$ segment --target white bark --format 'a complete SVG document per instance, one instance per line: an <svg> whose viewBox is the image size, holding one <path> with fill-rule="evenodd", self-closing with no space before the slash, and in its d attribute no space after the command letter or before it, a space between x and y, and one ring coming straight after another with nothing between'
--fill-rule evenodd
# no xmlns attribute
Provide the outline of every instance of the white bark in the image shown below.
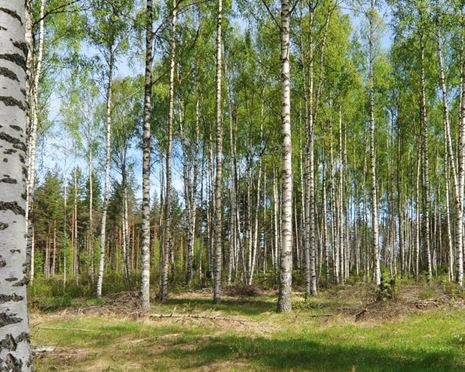
<svg viewBox="0 0 465 372"><path fill-rule="evenodd" d="M456 197L456 280L459 285L463 287L463 239L464 241L463 232L463 218L464 196L465 172L465 148L464 150L465 142L465 61L461 69L461 99L459 127L458 142L458 168L457 187L458 191Z"/></svg>
<svg viewBox="0 0 465 372"><path fill-rule="evenodd" d="M291 119L290 75L290 12L288 0L281 0L281 68L282 112L281 116L282 124L282 135L283 139L282 152L282 186L283 190L282 211L282 234L279 295L277 307L277 312L290 312L292 308L291 298L292 286L292 192L293 188L292 169Z"/></svg>
<svg viewBox="0 0 465 372"><path fill-rule="evenodd" d="M174 109L175 87L176 53L177 8L178 4L177 0L173 0L172 5L171 32L171 54L170 69L169 92L168 126L167 131L166 171L166 177L165 214L163 249L161 279L160 298L161 302L166 302L168 298L168 274L169 260L172 248L171 243L172 238L171 215L171 192L172 170L172 158Z"/></svg>
<svg viewBox="0 0 465 372"><path fill-rule="evenodd" d="M151 151L151 136L152 104L151 100L152 92L152 75L153 53L153 15L152 0L147 0L146 7L146 44L145 67L145 81L144 104L143 147L142 191L143 195L142 208L142 263L141 286L142 308L147 310L150 306L150 173ZM160 196L162 198L162 186Z"/></svg>
<svg viewBox="0 0 465 372"><path fill-rule="evenodd" d="M93 220L93 161L92 148L89 149L88 162L89 196L89 215L88 238L88 248L90 264L89 273L93 283L94 279L94 243Z"/></svg>
<svg viewBox="0 0 465 372"><path fill-rule="evenodd" d="M369 86L370 116L370 160L371 190L371 203L372 245L374 261L374 277L376 285L381 285L381 270L380 263L379 242L378 219L377 179L376 168L375 128L375 119L374 112L375 108L374 87L374 74L373 70L374 54L373 47L374 39L374 21L372 16L369 16ZM371 3L371 8L374 8L374 1L372 0Z"/></svg>
<svg viewBox="0 0 465 372"><path fill-rule="evenodd" d="M0 145L3 154L2 173L0 180L0 320L0 371L31 371L32 363L29 336L26 289L27 277L23 269L27 268L25 232L26 224L26 205L25 201L26 181L23 172L25 166L26 146L26 98L24 93L26 86L26 61L27 47L25 41L25 2L17 0L0 0L0 41L2 57L0 59Z"/></svg>
<svg viewBox="0 0 465 372"><path fill-rule="evenodd" d="M424 250L426 254L428 273L428 280L432 281L432 267L431 254L430 231L430 195L429 172L429 139L426 106L426 87L425 64L425 48L426 48L423 31L421 31L420 38L420 59L421 65L420 74L420 114L421 136L422 164L422 171L423 211L423 226L422 230Z"/></svg>
<svg viewBox="0 0 465 372"><path fill-rule="evenodd" d="M306 137L305 178L307 184L305 190L306 195L305 216L305 223L306 229L304 250L305 258L305 281L306 285L305 296L312 296L317 294L316 263L315 217L315 210L314 206L315 202L314 169L314 75L313 33L314 7L313 1L309 1L309 43L308 47L309 51L308 82L308 91L306 91Z"/></svg>
<svg viewBox="0 0 465 372"><path fill-rule="evenodd" d="M444 144L446 157L445 162L445 193L446 215L446 224L447 244L449 255L449 259L448 272L450 281L453 277L453 264L454 260L450 216L450 200L449 193L451 176L456 205L460 210L461 200L461 196L458 189L456 168L455 165L455 160L452 147L449 109L448 104L448 95L445 74L442 46L441 28L439 19L438 17L436 24L437 57L438 57L440 77L440 84L442 95L443 110L444 132L445 136ZM461 251L462 233L462 222L463 213L458 215L456 221L456 249L459 257ZM459 128L459 143L460 140L462 121L460 121ZM457 262L457 269L464 265ZM460 274L457 277L460 284Z"/></svg>
<svg viewBox="0 0 465 372"><path fill-rule="evenodd" d="M105 173L104 179L103 200L102 215L100 237L99 269L98 273L97 290L97 297L101 297L102 292L105 258L106 232L107 213L109 201L111 155L111 139L112 117L111 113L112 109L112 90L113 68L113 52L110 52L108 79L107 87L106 118L106 150Z"/></svg>
<svg viewBox="0 0 465 372"><path fill-rule="evenodd" d="M129 280L129 273L130 275L129 266L129 236L128 207L128 191L126 169L126 156L124 153L123 157L124 161L122 167L122 183L123 189L122 212L122 242L123 264L123 274L125 278Z"/></svg>
<svg viewBox="0 0 465 372"><path fill-rule="evenodd" d="M215 188L214 243L214 265L213 302L217 304L221 302L221 284L222 262L222 246L223 242L222 231L222 178L223 136L222 101L222 59L223 61L222 50L223 46L222 39L223 2L224 0L218 0L217 30L216 51L216 165Z"/></svg>
<svg viewBox="0 0 465 372"><path fill-rule="evenodd" d="M39 44L37 56L37 63L34 70L33 66L35 62L33 53L29 58L28 64L33 69L30 73L33 80L31 87L32 91L29 92L31 96L29 100L30 106L30 114L33 118L30 122L27 157L27 168L26 203L26 220L27 248L30 253L30 280L32 285L34 277L34 244L31 233L32 231L32 224L31 215L33 204L33 198L35 183L35 166L36 152L37 132L39 124L38 102L39 94L39 86L42 70L43 57L45 38L45 27L44 23L45 9L45 0L41 0L40 10L39 33ZM32 14L29 13L27 22L32 22ZM33 45L29 52L34 53ZM32 2L30 5L32 9Z"/></svg>

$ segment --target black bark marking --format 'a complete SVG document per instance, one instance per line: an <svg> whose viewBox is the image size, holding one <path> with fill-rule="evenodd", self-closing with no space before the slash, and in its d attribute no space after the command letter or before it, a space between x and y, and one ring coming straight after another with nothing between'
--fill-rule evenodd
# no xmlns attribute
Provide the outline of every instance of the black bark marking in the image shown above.
<svg viewBox="0 0 465 372"><path fill-rule="evenodd" d="M20 287L26 285L28 283L28 279L25 275L21 280L12 285L14 287Z"/></svg>
<svg viewBox="0 0 465 372"><path fill-rule="evenodd" d="M23 131L22 128L16 125L10 125L11 128L17 131L21 132Z"/></svg>
<svg viewBox="0 0 465 372"><path fill-rule="evenodd" d="M14 351L17 349L17 345L20 343L25 341L25 342L29 343L30 341L30 337L28 333L26 332L21 332L15 339L12 334L7 334L5 338L4 339L0 341L0 349L1 351L3 347L4 348L10 351Z"/></svg>
<svg viewBox="0 0 465 372"><path fill-rule="evenodd" d="M10 249L10 253L12 254L16 253L20 253L21 252L20 249Z"/></svg>
<svg viewBox="0 0 465 372"><path fill-rule="evenodd" d="M7 160L9 159L5 158L4 157L3 162L7 163L9 161Z"/></svg>
<svg viewBox="0 0 465 372"><path fill-rule="evenodd" d="M17 180L10 177L5 177L0 179L0 183L17 184Z"/></svg>
<svg viewBox="0 0 465 372"><path fill-rule="evenodd" d="M11 62L20 67L25 71L26 71L26 58L20 54L18 53L4 53L0 54L0 59L4 59L6 61Z"/></svg>
<svg viewBox="0 0 465 372"><path fill-rule="evenodd" d="M15 106L19 107L21 110L25 111L25 107L23 103L20 101L10 96L0 96L0 102L2 102L6 105L4 106L11 106L9 107Z"/></svg>
<svg viewBox="0 0 465 372"><path fill-rule="evenodd" d="M17 344L21 343L21 342L25 341L29 343L30 341L30 337L29 333L25 332L22 332L21 334L16 337L16 339L15 339Z"/></svg>
<svg viewBox="0 0 465 372"><path fill-rule="evenodd" d="M19 279L15 277L9 277L11 278L6 278L5 281L10 282L16 281Z"/></svg>
<svg viewBox="0 0 465 372"><path fill-rule="evenodd" d="M2 230L6 230L4 229L8 228L9 225L5 223L0 222L0 231Z"/></svg>
<svg viewBox="0 0 465 372"><path fill-rule="evenodd" d="M8 29L2 26L0 26L0 31L5 31Z"/></svg>
<svg viewBox="0 0 465 372"><path fill-rule="evenodd" d="M18 314L8 314L4 312L0 313L0 328L5 326L22 322L23 319L16 316Z"/></svg>
<svg viewBox="0 0 465 372"><path fill-rule="evenodd" d="M13 149L7 149L3 152L5 155L9 155L17 152L17 150Z"/></svg>
<svg viewBox="0 0 465 372"><path fill-rule="evenodd" d="M0 67L0 75L4 76L14 81L19 82L19 78L17 76L13 71L5 67Z"/></svg>
<svg viewBox="0 0 465 372"><path fill-rule="evenodd" d="M25 71L26 71L26 61L25 57L17 53L3 53L5 54L0 54L0 59L2 59L13 63L19 66Z"/></svg>
<svg viewBox="0 0 465 372"><path fill-rule="evenodd" d="M18 372L22 371L22 367L23 363L22 360L15 358L11 353L7 354L5 361L6 369L4 370L9 371Z"/></svg>
<svg viewBox="0 0 465 372"><path fill-rule="evenodd" d="M6 262L2 256L0 256L0 268L2 268L6 266Z"/></svg>
<svg viewBox="0 0 465 372"><path fill-rule="evenodd" d="M10 334L9 335L8 333L4 339L0 341L0 348L9 350L10 351L15 351L17 347L17 342L16 342L14 337Z"/></svg>
<svg viewBox="0 0 465 372"><path fill-rule="evenodd" d="M24 143L19 139L11 136L8 134L4 132L0 132L0 140L3 140L12 144L15 149L20 149L18 150L26 151L26 147ZM2 98L3 97L0 97L0 102Z"/></svg>
<svg viewBox="0 0 465 372"><path fill-rule="evenodd" d="M19 156L21 163L25 164L23 163L25 163L25 159L23 155L19 155Z"/></svg>
<svg viewBox="0 0 465 372"><path fill-rule="evenodd" d="M10 39L15 47L21 50L25 56L28 55L28 51L27 44L24 42L14 41L11 39Z"/></svg>
<svg viewBox="0 0 465 372"><path fill-rule="evenodd" d="M2 304L8 302L19 302L23 300L24 298L25 297L15 294L10 295L0 294L0 304Z"/></svg>
<svg viewBox="0 0 465 372"><path fill-rule="evenodd" d="M25 215L25 210L16 202L1 202L0 200L0 211L2 211L9 210L18 215L26 216Z"/></svg>
<svg viewBox="0 0 465 372"><path fill-rule="evenodd" d="M0 11L5 13L14 18L20 22L20 23L22 27L23 23L22 19L18 13L10 9L5 8L1 7L0 6Z"/></svg>

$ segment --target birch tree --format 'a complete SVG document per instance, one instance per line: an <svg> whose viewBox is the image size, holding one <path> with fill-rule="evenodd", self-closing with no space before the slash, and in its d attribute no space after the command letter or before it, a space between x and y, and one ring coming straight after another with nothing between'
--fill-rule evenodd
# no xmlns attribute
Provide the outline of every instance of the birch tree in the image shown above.
<svg viewBox="0 0 465 372"><path fill-rule="evenodd" d="M26 265L26 242L24 238L26 231L26 204L24 198L26 187L24 172L26 152L26 99L25 95L27 47L25 41L25 1L0 1L0 43L1 47L0 68L0 85L1 89L0 102L1 109L0 122L0 146L3 154L2 177L0 181L0 284L0 369L7 371L29 371L33 368L29 334L26 290L27 278L24 269Z"/></svg>
<svg viewBox="0 0 465 372"><path fill-rule="evenodd" d="M142 175L142 263L141 286L142 308L146 310L150 307L150 225L150 186L151 164L151 133L152 111L152 79L153 57L153 9L152 0L147 0L146 5L146 15L145 30L146 34L145 45L145 72L144 95L143 148Z"/></svg>
<svg viewBox="0 0 465 372"><path fill-rule="evenodd" d="M168 287L169 261L172 248L172 213L171 209L172 187L172 159L173 135L175 88L176 58L177 38L176 34L177 30L178 16L178 0L173 0L171 6L171 30L170 53L170 69L168 107L167 136L166 165L166 190L164 210L164 228L161 271L160 300L163 303L167 301L168 295Z"/></svg>
<svg viewBox="0 0 465 372"><path fill-rule="evenodd" d="M282 208L281 237L282 235L280 262L280 277L279 294L277 308L277 312L290 312L292 308L291 298L292 286L292 192L293 188L292 171L291 118L290 76L290 8L288 0L281 0L281 76L282 108L281 119L282 125Z"/></svg>
<svg viewBox="0 0 465 372"><path fill-rule="evenodd" d="M223 0L218 0L217 18L216 51L216 164L215 185L214 242L214 269L213 298L213 302L217 304L221 302L221 286L222 264L223 231L222 224L222 170L223 144L222 89L222 68L223 63L222 58L222 50L223 46L222 39L223 7Z"/></svg>
<svg viewBox="0 0 465 372"><path fill-rule="evenodd" d="M113 105L112 94L112 90L114 74L116 67L117 58L121 52L127 48L128 34L128 28L125 18L131 12L133 3L129 1L118 0L117 2L108 4L99 0L93 0L92 4L94 12L95 22L92 26L90 36L91 40L100 51L107 68L106 73L106 85L105 89L106 111L105 119L106 125L105 168L104 179L103 202L100 235L100 245L97 290L97 297L101 297L102 291L105 262L106 236L107 216L110 188L111 154L112 114Z"/></svg>
<svg viewBox="0 0 465 372"><path fill-rule="evenodd" d="M368 20L368 32L367 36L368 42L368 74L369 110L370 145L370 177L371 199L371 215L372 237L372 245L374 264L374 279L377 286L381 285L381 273L379 245L379 233L377 185L377 170L376 149L375 138L376 140L375 105L374 67L375 53L375 44L377 21L377 15L375 7L375 1L371 0L370 5L366 13Z"/></svg>

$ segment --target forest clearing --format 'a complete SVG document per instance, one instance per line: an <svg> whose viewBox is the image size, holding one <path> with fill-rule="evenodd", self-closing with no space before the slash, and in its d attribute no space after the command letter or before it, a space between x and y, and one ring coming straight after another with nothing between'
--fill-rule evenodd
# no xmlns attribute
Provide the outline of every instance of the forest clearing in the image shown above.
<svg viewBox="0 0 465 372"><path fill-rule="evenodd" d="M0 371L25 372L33 371L186 370L435 371L465 370L465 233L465 1L457 0L0 0Z"/></svg>
<svg viewBox="0 0 465 372"><path fill-rule="evenodd" d="M36 367L38 371L131 371L176 370L228 371L247 370L366 371L456 371L465 369L465 301L463 292L458 292L448 284L431 286L426 284L402 283L392 301L376 301L374 287L363 285L352 285L322 291L318 297L305 302L302 292L294 292L294 312L290 315L275 314L276 292L252 287L234 287L226 289L222 305L211 304L211 289L175 293L166 304L154 304L148 312L141 312L137 292L123 292L106 297L97 305L95 300L78 298L64 304L60 299L33 300L31 320L32 340L36 353Z"/></svg>

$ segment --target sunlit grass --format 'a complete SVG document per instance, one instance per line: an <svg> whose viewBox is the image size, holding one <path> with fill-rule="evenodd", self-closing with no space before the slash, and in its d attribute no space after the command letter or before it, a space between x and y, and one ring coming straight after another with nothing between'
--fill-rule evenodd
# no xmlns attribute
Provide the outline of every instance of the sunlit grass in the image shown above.
<svg viewBox="0 0 465 372"><path fill-rule="evenodd" d="M271 293L247 298L225 298L221 305L213 305L209 296L174 296L164 305L154 304L150 312L160 314L177 314L177 318L150 319L144 318L136 320L121 315L83 315L76 312L36 313L32 318L32 338L35 345L55 346L54 351L36 359L36 369L42 371L89 370L93 371L164 370L202 369L207 370L264 370L355 371L442 371L465 370L465 311L462 307L432 310L386 319L372 319L357 323L353 317L341 316L344 307L357 304L364 296L352 291L331 290L305 302L300 294L295 294L294 313L285 315L275 313L275 298ZM198 320L183 318L182 314L202 314L208 319ZM236 319L215 321L214 316Z"/></svg>

